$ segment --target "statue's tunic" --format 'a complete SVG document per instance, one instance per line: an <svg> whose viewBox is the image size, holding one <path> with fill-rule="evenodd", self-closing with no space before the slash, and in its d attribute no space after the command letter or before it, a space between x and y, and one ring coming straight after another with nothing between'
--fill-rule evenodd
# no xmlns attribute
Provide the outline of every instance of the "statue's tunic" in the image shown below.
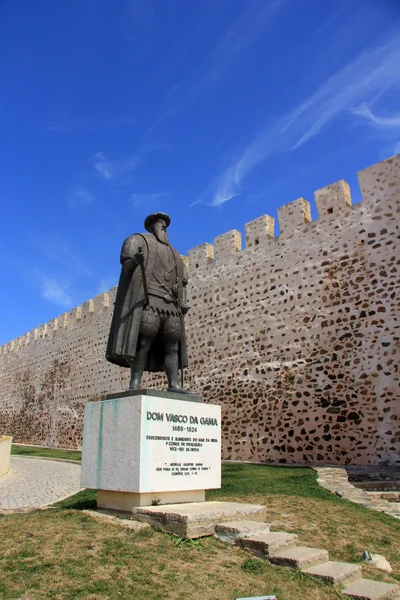
<svg viewBox="0 0 400 600"><path fill-rule="evenodd" d="M122 267L107 348L106 357L108 361L123 367L130 367L135 357L140 326L145 305L145 297L141 269L132 258L142 249L144 256L144 267L150 301L148 309L159 311L172 311L168 313L176 315L180 312L177 306L183 302L183 287L186 283L185 266L178 252L169 245L162 244L151 234L134 234L124 241L121 252L121 261ZM145 370L150 371L163 371L164 350L161 338L156 338L152 344L149 353ZM184 332L180 343L179 357L180 367L187 367L187 359L186 340ZM174 303L174 296L178 301Z"/></svg>

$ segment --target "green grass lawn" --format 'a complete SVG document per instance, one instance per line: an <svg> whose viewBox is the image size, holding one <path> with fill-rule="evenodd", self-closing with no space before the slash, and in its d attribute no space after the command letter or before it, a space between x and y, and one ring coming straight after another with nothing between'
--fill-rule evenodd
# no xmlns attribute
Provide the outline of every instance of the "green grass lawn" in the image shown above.
<svg viewBox="0 0 400 600"><path fill-rule="evenodd" d="M56 458L54 459L81 461L81 451L47 448L36 446L21 445L17 445L13 444L11 450L12 455L20 456L44 458Z"/></svg>
<svg viewBox="0 0 400 600"><path fill-rule="evenodd" d="M107 523L99 523L80 510L96 505L96 490L86 490L56 504L49 510L7 515L0 519L0 534L7 542L0 547L0 598L47 599L60 600L78 598L96 600L111 598L163 600L193 600L200 597L206 600L233 600L238 597L276 594L279 600L322 600L339 597L336 591L296 572L270 565L253 557L245 551L225 545L211 537L192 544L181 544L172 536L152 530L135 533ZM328 549L331 559L352 562L358 561L364 549L384 555L392 564L394 575L388 575L370 566L365 567L364 577L395 583L400 579L400 521L349 502L318 486L316 472L308 468L277 467L239 463L224 463L222 467L222 489L207 491L207 500L248 502L267 505L267 521L272 524L271 530L298 533L300 544ZM71 451L47 450L55 458L78 458L80 453ZM40 456L43 450L34 447L27 455Z"/></svg>

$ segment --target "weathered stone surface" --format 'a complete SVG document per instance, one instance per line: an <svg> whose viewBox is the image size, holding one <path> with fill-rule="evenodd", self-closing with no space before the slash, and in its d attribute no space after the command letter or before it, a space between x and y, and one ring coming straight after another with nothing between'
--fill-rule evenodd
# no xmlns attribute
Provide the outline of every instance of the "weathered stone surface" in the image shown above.
<svg viewBox="0 0 400 600"><path fill-rule="evenodd" d="M234 544L238 538L250 536L255 534L266 533L270 532L270 524L256 521L247 521L232 521L217 524L215 528L215 536L225 542Z"/></svg>
<svg viewBox="0 0 400 600"><path fill-rule="evenodd" d="M360 579L348 585L341 592L346 596L352 598L355 600L394 600L400 597L400 587L396 585L365 579Z"/></svg>
<svg viewBox="0 0 400 600"><path fill-rule="evenodd" d="M336 584L354 581L361 578L361 566L353 564L333 561L328 561L324 563L310 567L302 568L303 572L314 576L323 580L327 583Z"/></svg>
<svg viewBox="0 0 400 600"><path fill-rule="evenodd" d="M372 553L371 556L371 564L375 566L376 568L385 572L389 573L389 574L393 572L393 568L392 568L390 563L385 557L381 555L376 553Z"/></svg>
<svg viewBox="0 0 400 600"><path fill-rule="evenodd" d="M298 537L296 534L291 534L283 532L268 532L270 533L256 534L243 538L239 538L235 543L249 550L254 554L262 558L269 558L271 554L274 554L281 549L290 547L296 544Z"/></svg>
<svg viewBox="0 0 400 600"><path fill-rule="evenodd" d="M0 435L0 477L4 476L9 470L10 466L11 445L12 441L12 437L3 435Z"/></svg>
<svg viewBox="0 0 400 600"><path fill-rule="evenodd" d="M237 232L222 235L217 242L217 258L214 263L214 247L209 243L189 250L188 327L189 370L185 377L187 386L203 395L206 402L222 404L223 421L223 459L296 463L373 464L395 464L399 459L400 424L396 393L399 383L400 347L394 330L400 304L398 226L400 206L400 155L360 172L363 201L351 207L349 190L343 181L317 191L319 218L310 222L306 201L291 203L278 213L282 235L274 237L271 218L261 217L247 225L249 246L242 250ZM127 388L129 372L103 360L115 293L115 288L0 348L0 429L14 436L14 441L65 447L80 447L84 404ZM147 377L142 385L156 388L165 385L164 377Z"/></svg>
<svg viewBox="0 0 400 600"><path fill-rule="evenodd" d="M266 516L266 506L236 503L232 502L210 502L198 503L194 502L189 504L180 504L134 508L132 512L132 518L166 530L170 533L189 538L196 538L214 534L216 524L222 522L243 520L264 521Z"/></svg>
<svg viewBox="0 0 400 600"><path fill-rule="evenodd" d="M133 520L129 518L126 518L126 513L122 513L118 511L94 510L89 509L81 511L84 513L100 521L108 523L114 525L119 526L135 531L139 531L143 529L150 528L149 524Z"/></svg>
<svg viewBox="0 0 400 600"><path fill-rule="evenodd" d="M281 550L270 555L269 560L273 563L294 568L304 568L313 566L328 561L329 557L328 550L306 547L296 546L294 547Z"/></svg>

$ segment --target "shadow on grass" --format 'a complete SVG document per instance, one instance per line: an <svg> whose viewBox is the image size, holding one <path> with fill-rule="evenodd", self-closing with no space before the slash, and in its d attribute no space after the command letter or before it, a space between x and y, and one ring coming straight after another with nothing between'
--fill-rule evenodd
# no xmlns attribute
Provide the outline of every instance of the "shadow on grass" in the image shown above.
<svg viewBox="0 0 400 600"><path fill-rule="evenodd" d="M85 489L70 497L55 503L52 506L57 508L72 509L80 510L92 508L95 508L97 503L97 490Z"/></svg>
<svg viewBox="0 0 400 600"><path fill-rule="evenodd" d="M338 500L331 493L320 487L317 481L317 472L308 467L300 468L283 467L241 463L222 463L222 486L220 490L211 490L207 492L207 500L220 500L232 497L244 497L255 494L266 495L282 495L323 499Z"/></svg>

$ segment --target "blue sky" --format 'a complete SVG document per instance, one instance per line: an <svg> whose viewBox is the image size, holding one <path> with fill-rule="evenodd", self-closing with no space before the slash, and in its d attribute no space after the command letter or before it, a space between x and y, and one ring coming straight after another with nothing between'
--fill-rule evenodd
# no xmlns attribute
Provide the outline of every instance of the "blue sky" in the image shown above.
<svg viewBox="0 0 400 600"><path fill-rule="evenodd" d="M0 345L49 320L118 283L119 253L123 238L142 229L144 216L158 209L171 215L170 240L181 253L233 228L243 231L245 223L265 213L275 216L278 207L301 196L311 201L315 190L344 177L352 187L353 201L360 201L355 172L400 151L400 5L398 0L138 0L17 0L0 0L0 127L2 143L0 148L2 217L0 244L2 281Z"/></svg>

